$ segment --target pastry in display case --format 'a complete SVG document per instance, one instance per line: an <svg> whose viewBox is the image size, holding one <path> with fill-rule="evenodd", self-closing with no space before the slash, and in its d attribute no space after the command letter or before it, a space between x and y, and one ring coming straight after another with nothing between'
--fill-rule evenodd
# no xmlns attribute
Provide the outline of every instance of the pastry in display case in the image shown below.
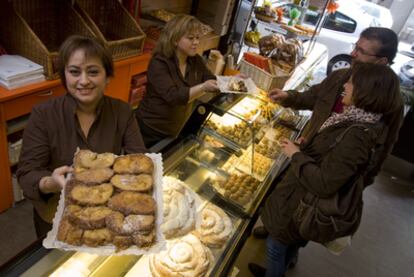
<svg viewBox="0 0 414 277"><path fill-rule="evenodd" d="M208 166L216 168L220 168L229 157L236 151L232 149L221 144L221 147L215 147L220 145L216 138L214 141L213 138L207 134L203 133L200 138L196 138L199 144L189 156L190 157Z"/></svg>
<svg viewBox="0 0 414 277"><path fill-rule="evenodd" d="M211 248L222 248L226 243L230 239L233 232L233 224L231 219L224 210L213 204L208 202L206 202L198 216L197 225L196 229L194 233L201 241L204 244Z"/></svg>
<svg viewBox="0 0 414 277"><path fill-rule="evenodd" d="M163 179L163 222L161 226L161 229L164 234L165 238L170 239L184 235L195 229L196 209L196 200L193 192L190 191L184 184L184 183L177 179L166 175Z"/></svg>
<svg viewBox="0 0 414 277"><path fill-rule="evenodd" d="M166 250L156 254L151 254L149 257L149 267L153 276L205 276L209 270L214 264L214 258L209 248L202 243L195 235L189 234L185 236L168 242Z"/></svg>
<svg viewBox="0 0 414 277"><path fill-rule="evenodd" d="M230 143L230 145L236 145L235 147L244 149L255 140L259 140L264 135L263 128L270 123L272 119L280 108L279 104L267 103L261 98L253 96L244 97L244 98L226 112L222 111L223 115L212 113L205 125L205 128L201 129L200 135L206 130L212 136L218 135L221 137L225 138L225 143ZM217 110L221 110L221 108L216 106Z"/></svg>
<svg viewBox="0 0 414 277"><path fill-rule="evenodd" d="M272 140L265 136L260 140L260 141L255 147L255 151L271 159L275 159L279 157L282 153L281 147L279 141L275 140Z"/></svg>
<svg viewBox="0 0 414 277"><path fill-rule="evenodd" d="M218 177L216 176L212 177L208 184L212 187L212 188L220 197L244 212L248 211L251 203L255 198L261 183L250 175L241 172L234 169L229 175L224 177L222 176Z"/></svg>
<svg viewBox="0 0 414 277"><path fill-rule="evenodd" d="M258 180L263 181L266 177L275 161L259 153L253 151L251 146L245 151L244 151L242 156L240 157L238 165L235 167L243 172L252 176Z"/></svg>
<svg viewBox="0 0 414 277"><path fill-rule="evenodd" d="M293 110L289 108L285 108L281 109L277 116L276 121L276 122L286 126L297 130L301 130L301 129L304 125L308 119L306 116L299 115L298 112Z"/></svg>
<svg viewBox="0 0 414 277"><path fill-rule="evenodd" d="M180 276L207 276L214 271L221 264L214 261L222 260L231 244L233 235L237 229L241 227L241 219L212 203L211 200L195 193L191 188L194 187L193 179L184 182L173 177L169 174L174 174L174 168L170 168L163 180L164 218L164 223L160 226L167 238L166 249L160 252L144 256L131 268L126 276L172 276L171 273ZM191 140L188 144L192 149L194 144ZM183 161L186 159L182 157L179 160Z"/></svg>
<svg viewBox="0 0 414 277"><path fill-rule="evenodd" d="M274 159L281 157L282 153L280 143L281 139L286 138L291 140L295 139L297 132L294 131L286 127L278 125L274 125L276 126L269 128L265 131L265 135L263 137L259 142L260 143L255 144L255 149L253 150L269 158Z"/></svg>
<svg viewBox="0 0 414 277"><path fill-rule="evenodd" d="M239 116L248 121L261 124L266 124L272 121L282 107L275 103L270 102L270 100L264 97L260 96L248 96L244 98L227 112L234 114Z"/></svg>
<svg viewBox="0 0 414 277"><path fill-rule="evenodd" d="M230 143L234 143L238 146L242 148L246 148L253 139L253 133L251 125L246 121L228 113L221 116L216 114L212 114L208 120L205 126L213 132L227 139Z"/></svg>

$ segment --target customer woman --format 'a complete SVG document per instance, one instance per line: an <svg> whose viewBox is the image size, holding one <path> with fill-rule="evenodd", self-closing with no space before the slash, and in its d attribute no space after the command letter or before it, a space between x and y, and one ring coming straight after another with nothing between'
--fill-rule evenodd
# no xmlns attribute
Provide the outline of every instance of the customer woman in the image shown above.
<svg viewBox="0 0 414 277"><path fill-rule="evenodd" d="M401 106L402 100L399 91L399 79L387 65L362 63L353 65L351 77L344 85L344 96L342 102L345 106L343 113L334 113L324 122L319 131L312 139L299 147L289 140L283 140L282 145L283 151L291 160L291 164L285 176L267 200L261 218L266 229L270 234L267 239L267 265L266 276L283 276L286 267L297 254L298 248L308 243L299 233L298 228L292 217L305 193L309 192L320 197L325 197L335 194L342 187L355 178L360 171L367 168L371 149L377 146L386 135L387 131L386 124L382 124L381 118L387 114L393 112ZM253 264L249 264L249 269L257 276L264 276L265 269ZM361 123L368 128L349 128L339 143L335 140L350 126L357 123ZM330 148L331 144L336 146Z"/></svg>
<svg viewBox="0 0 414 277"><path fill-rule="evenodd" d="M61 46L58 59L60 79L67 92L64 96L55 98L34 107L23 135L23 145L17 172L18 181L27 199L31 200L34 206L34 217L35 227L38 237L45 235L52 227L51 223L55 213L60 192L65 186L65 175L72 171L73 156L77 148L90 150L98 153L109 152L116 154L142 152L146 151L134 113L127 104L121 101L104 95L105 90L114 72L112 56L105 48L94 39L80 36L70 36Z"/></svg>
<svg viewBox="0 0 414 277"><path fill-rule="evenodd" d="M201 57L197 53L197 48L199 44L200 22L192 16L186 15L177 15L167 23L161 33L148 68L147 74L148 80L146 93L137 110L136 116L141 130L146 147L150 147L164 138L177 136L192 112L193 104L194 100L198 98L207 92L214 92L218 91L217 83L213 74L209 71Z"/></svg>

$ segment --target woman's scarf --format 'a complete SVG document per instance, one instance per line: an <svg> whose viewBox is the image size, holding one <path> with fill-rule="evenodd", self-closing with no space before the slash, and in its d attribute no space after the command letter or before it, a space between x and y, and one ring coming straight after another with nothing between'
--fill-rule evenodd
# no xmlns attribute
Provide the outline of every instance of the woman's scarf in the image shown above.
<svg viewBox="0 0 414 277"><path fill-rule="evenodd" d="M338 123L346 121L352 121L360 123L375 123L379 121L382 115L382 114L367 112L365 110L358 108L353 105L349 106L344 106L344 111L341 113L332 113L330 117L324 122L319 131L320 131L332 125L338 124Z"/></svg>

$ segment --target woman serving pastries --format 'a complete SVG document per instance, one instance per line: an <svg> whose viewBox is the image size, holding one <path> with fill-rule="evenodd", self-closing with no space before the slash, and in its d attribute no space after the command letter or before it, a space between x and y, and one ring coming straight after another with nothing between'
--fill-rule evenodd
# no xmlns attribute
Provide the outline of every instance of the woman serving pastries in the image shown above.
<svg viewBox="0 0 414 277"><path fill-rule="evenodd" d="M71 36L61 46L58 59L59 65L59 74L63 85L68 92L64 95L34 107L23 137L23 145L17 172L18 181L23 190L25 197L31 201L35 207L34 216L35 226L38 237L45 235L52 227L51 223L56 210L60 192L66 186L65 175L73 170L67 165L72 165L74 154L78 148L87 149L99 153L109 152L114 154L146 152L137 122L128 104L104 95L105 90L114 72L112 57L108 51L94 39L80 36Z"/></svg>
<svg viewBox="0 0 414 277"><path fill-rule="evenodd" d="M167 137L174 137L178 135L185 122L189 117L192 111L194 100L198 98L207 92L217 92L218 88L214 75L209 71L201 57L197 53L197 48L199 44L199 36L201 24L197 19L192 16L186 15L177 15L167 23L162 31L148 68L148 82L146 94L139 106L136 114L143 136L146 147L150 147L159 141Z"/></svg>

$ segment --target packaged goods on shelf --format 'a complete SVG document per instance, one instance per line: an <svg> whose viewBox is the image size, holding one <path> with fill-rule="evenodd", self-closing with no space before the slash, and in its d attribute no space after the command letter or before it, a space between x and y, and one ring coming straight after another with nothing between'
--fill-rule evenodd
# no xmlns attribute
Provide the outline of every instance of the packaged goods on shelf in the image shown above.
<svg viewBox="0 0 414 277"><path fill-rule="evenodd" d="M9 161L10 165L14 165L18 162L22 146L22 139L19 140L13 143L8 142L8 147Z"/></svg>
<svg viewBox="0 0 414 277"><path fill-rule="evenodd" d="M25 58L18 55L0 55L0 85L8 89L14 89L22 86L41 81L45 80L43 66L35 63Z"/></svg>

